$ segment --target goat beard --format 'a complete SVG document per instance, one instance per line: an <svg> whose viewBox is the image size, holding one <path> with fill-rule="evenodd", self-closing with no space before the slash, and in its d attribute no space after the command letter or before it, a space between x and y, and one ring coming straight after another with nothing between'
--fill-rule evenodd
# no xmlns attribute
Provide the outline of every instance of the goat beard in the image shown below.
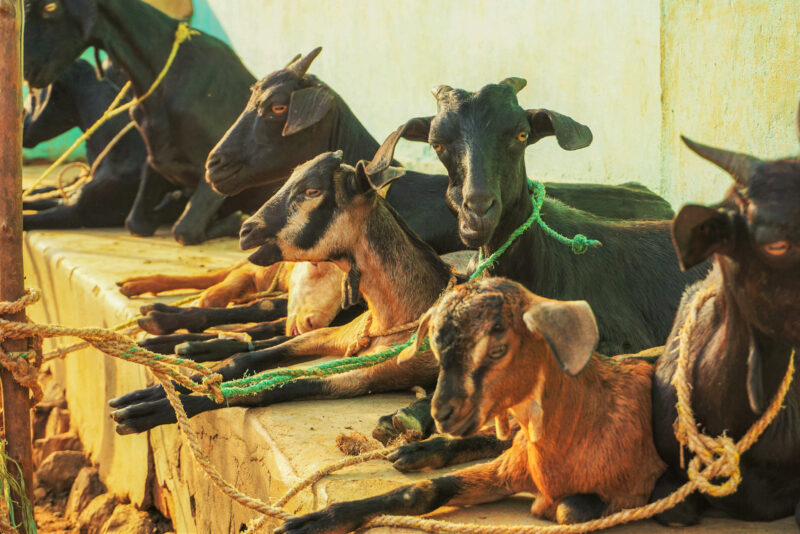
<svg viewBox="0 0 800 534"><path fill-rule="evenodd" d="M259 266L269 266L283 260L284 259L282 251L274 239L268 239L265 243L256 250L253 254L248 257L249 262Z"/></svg>

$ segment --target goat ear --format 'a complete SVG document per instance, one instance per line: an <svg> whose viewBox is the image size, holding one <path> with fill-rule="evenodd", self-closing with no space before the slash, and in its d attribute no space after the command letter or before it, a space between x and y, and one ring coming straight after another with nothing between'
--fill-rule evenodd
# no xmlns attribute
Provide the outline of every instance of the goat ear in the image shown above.
<svg viewBox="0 0 800 534"><path fill-rule="evenodd" d="M335 99L331 91L327 87L313 86L293 91L291 95L287 118L282 132L282 136L289 136L317 123L332 109Z"/></svg>
<svg viewBox="0 0 800 534"><path fill-rule="evenodd" d="M531 332L537 332L542 335L562 369L570 376L574 376L580 373L589 362L596 348L599 338L598 328L591 308L586 301L559 301L547 300L543 302L535 302L523 313L523 320Z"/></svg>
<svg viewBox="0 0 800 534"><path fill-rule="evenodd" d="M395 132L391 133L380 147L367 167L368 174L373 175L377 175L391 165L397 143L402 138L413 141L427 142L431 124L433 117L421 117L411 119L401 126Z"/></svg>
<svg viewBox="0 0 800 534"><path fill-rule="evenodd" d="M357 304L361 300L360 293L360 272L356 265L353 263L343 280L343 291L342 308L347 309Z"/></svg>
<svg viewBox="0 0 800 534"><path fill-rule="evenodd" d="M366 175L372 188L377 191L399 178L400 178L406 174L406 169L399 167L390 166L375 174L369 174L366 170L366 162L359 162L359 165L364 165Z"/></svg>
<svg viewBox="0 0 800 534"><path fill-rule="evenodd" d="M671 226L672 238L682 269L688 269L704 261L714 253L729 253L733 247L733 224L729 216L717 210L705 206L689 204L683 207L672 221Z"/></svg>
<svg viewBox="0 0 800 534"><path fill-rule="evenodd" d="M547 136L555 135L558 143L565 150L574 150L584 148L590 145L593 139L591 130L586 126L565 115L546 109L527 110L531 132L528 139L528 145L535 143Z"/></svg>
<svg viewBox="0 0 800 534"><path fill-rule="evenodd" d="M420 349L425 340L428 336L428 331L434 308L430 308L420 319L416 333L416 337L413 344L402 351L397 358L398 363L411 359Z"/></svg>
<svg viewBox="0 0 800 534"><path fill-rule="evenodd" d="M66 9L73 19L77 21L80 25L84 40L88 40L96 20L97 16L97 8L95 0L64 0Z"/></svg>

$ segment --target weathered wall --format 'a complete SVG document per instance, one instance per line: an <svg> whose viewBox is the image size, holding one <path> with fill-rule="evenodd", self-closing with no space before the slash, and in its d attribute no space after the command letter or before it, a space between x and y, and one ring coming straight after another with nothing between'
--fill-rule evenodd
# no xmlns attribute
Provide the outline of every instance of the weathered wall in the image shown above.
<svg viewBox="0 0 800 534"><path fill-rule="evenodd" d="M750 0L732 3L727 0L679 1L662 0L663 72L663 97L662 186L674 202L717 200L732 182L728 176L692 153L679 140L680 133L708 144L748 152L766 159L798 154L795 114L800 96L800 42L800 3L795 0Z"/></svg>
<svg viewBox="0 0 800 534"><path fill-rule="evenodd" d="M519 96L523 106L553 108L589 125L596 136L591 148L566 154L550 139L528 150L529 175L543 179L612 182L638 180L656 189L676 204L690 200L714 201L728 182L677 143L680 131L705 140L771 157L796 152L793 118L800 89L797 35L800 5L796 0L749 0L741 3L724 0L468 0L460 2L337 0L300 0L290 3L279 0L207 0L210 7L246 64L260 77L283 65L295 54L322 44L325 50L311 69L344 96L374 136L381 139L411 116L433 114L436 105L428 89L443 83L472 90L511 75L525 77L530 84ZM401 160L441 170L432 152L422 144L402 143L397 152Z"/></svg>

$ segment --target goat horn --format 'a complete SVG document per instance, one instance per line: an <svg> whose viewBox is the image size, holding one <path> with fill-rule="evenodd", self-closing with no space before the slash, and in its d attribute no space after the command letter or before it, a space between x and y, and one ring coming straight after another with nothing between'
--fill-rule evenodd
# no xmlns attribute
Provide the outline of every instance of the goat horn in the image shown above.
<svg viewBox="0 0 800 534"><path fill-rule="evenodd" d="M303 54L297 54L286 64L284 68L287 69L291 68L294 63L303 56L301 55Z"/></svg>
<svg viewBox="0 0 800 534"><path fill-rule="evenodd" d="M762 163L760 159L746 154L729 151L701 144L693 141L684 136L680 136L684 143L693 151L705 159L713 163L730 174L739 185L746 186L749 179L758 165Z"/></svg>
<svg viewBox="0 0 800 534"><path fill-rule="evenodd" d="M431 91L434 97L438 100L442 96L444 92L448 92L453 90L454 89L450 86L446 85L439 85L439 86L432 88Z"/></svg>
<svg viewBox="0 0 800 534"><path fill-rule="evenodd" d="M509 86L513 89L516 94L523 89L527 85L527 81L525 79L517 77L508 77L499 82L500 85L505 85Z"/></svg>
<svg viewBox="0 0 800 534"><path fill-rule="evenodd" d="M318 55L322 51L322 47L317 47L310 52L304 57L298 60L292 64L290 68L294 72L300 77L306 74L311 64Z"/></svg>
<svg viewBox="0 0 800 534"><path fill-rule="evenodd" d="M343 158L343 150L340 149L334 152L333 153L333 154L337 159L341 161Z"/></svg>

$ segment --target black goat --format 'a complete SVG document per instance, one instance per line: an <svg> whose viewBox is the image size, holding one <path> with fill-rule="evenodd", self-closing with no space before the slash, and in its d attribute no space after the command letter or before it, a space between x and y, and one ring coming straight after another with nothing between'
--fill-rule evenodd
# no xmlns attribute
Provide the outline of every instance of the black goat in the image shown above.
<svg viewBox="0 0 800 534"><path fill-rule="evenodd" d="M262 198L256 192L226 200L204 181L204 162L210 150L246 103L249 87L255 80L229 46L202 32L182 44L168 73L154 94L131 112L149 152L147 163L142 169L140 187L126 225L131 232L140 235L151 235L160 223L153 210L168 193L177 188L192 196L188 205L173 229L176 239L184 244L195 244L215 236L236 234L241 220L235 210L256 210ZM43 87L51 83L90 45L106 50L115 64L120 66L131 80L134 94L140 96L147 91L166 62L174 41L178 22L140 0L28 0L26 4L26 22L24 32L24 74L31 87ZM212 224L215 214L222 218ZM163 182L160 175L172 183Z"/></svg>
<svg viewBox="0 0 800 534"><path fill-rule="evenodd" d="M357 118L347 104L334 90L314 76L297 70L293 61L287 66L268 75L254 85L248 106L208 156L206 178L222 194L236 194L248 188L260 185L279 187L294 167L326 151L342 150L344 163L353 165L361 159L371 159L380 145ZM404 180L394 183L386 192L386 199L416 232L440 254L465 248L459 239L456 223L444 200L448 182L447 176L407 171ZM673 213L668 203L638 184L618 186L548 183L548 193L575 207L606 217L661 219L671 218ZM318 56L322 48L316 48L301 60L305 68Z"/></svg>
<svg viewBox="0 0 800 534"><path fill-rule="evenodd" d="M122 226L137 194L141 170L147 155L145 146L138 132L130 131L122 136L98 165L91 181L80 188L78 196L66 204L54 205L37 213L24 215L23 226L25 230L53 228L102 227ZM23 146L31 148L77 126L84 132L99 119L121 88L107 79L98 80L94 66L79 58L55 82L43 89L31 89L27 99L23 133ZM119 114L99 128L86 142L87 158L90 168L99 155L130 119ZM182 208L180 201L168 196L158 211L160 223L174 222ZM110 72L114 68L109 66L105 69ZM163 180L159 175L153 178Z"/></svg>
<svg viewBox="0 0 800 534"><path fill-rule="evenodd" d="M703 268L681 273L670 240L668 222L614 221L597 217L551 198L545 198L541 211L542 219L558 232L570 236L580 233L603 243L579 256L549 237L534 223L498 261L490 272L518 281L536 294L561 300L586 299L595 311L600 332L599 352L607 354L631 353L662 344L666 338L685 284L703 276ZM388 138L366 170L381 184L381 172L390 164L395 145L401 137L430 143L449 172L447 203L458 216L461 240L470 248L482 247L485 258L497 250L532 213L531 192L527 184L524 157L525 147L547 136L555 135L561 147L568 150L583 148L593 141L589 128L561 114L547 110L523 110L517 103L516 93L526 84L520 78L510 78L488 86L475 93L443 86L437 90L438 111L437 116L410 120Z"/></svg>
<svg viewBox="0 0 800 534"><path fill-rule="evenodd" d="M676 369L680 333L696 293L711 291L712 295L699 310L688 350L693 409L700 427L710 436L725 434L738 441L760 415L775 394L785 374L792 351L800 357L800 158L790 158L764 162L754 157L705 146L683 138L693 151L730 173L736 181L721 203L711 207L688 205L682 208L673 223L673 238L683 267L688 268L713 256L713 268L706 279L691 287L682 300L671 335L657 364L653 387L654 435L657 449L670 468L658 482L653 498L665 496L686 480L674 431L676 392L670 383ZM742 481L735 493L722 499L696 495L657 518L664 523L695 524L702 510L710 505L740 519L768 521L793 514L800 525L800 382L795 375L782 409L753 447L741 456Z"/></svg>

